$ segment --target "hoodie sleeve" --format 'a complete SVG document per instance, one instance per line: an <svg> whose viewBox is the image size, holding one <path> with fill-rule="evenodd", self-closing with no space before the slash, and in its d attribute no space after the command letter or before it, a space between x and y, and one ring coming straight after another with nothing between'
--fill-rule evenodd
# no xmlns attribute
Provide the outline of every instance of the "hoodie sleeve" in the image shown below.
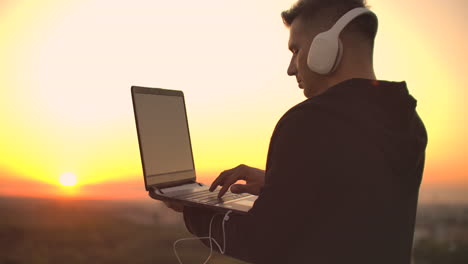
<svg viewBox="0 0 468 264"><path fill-rule="evenodd" d="M269 167L266 172L265 185L254 205L247 215L231 215L229 220L225 223L226 237L226 255L246 261L258 263L284 263L294 245L302 240L302 234L306 225L309 230L320 227L316 223L327 209L325 205L329 206L332 199L324 190L330 190L333 179L336 178L334 165L329 162L333 158L331 154L337 150L339 142L334 139L334 131L331 118L311 111L296 111L286 116L279 122L270 142L269 158ZM187 207L184 211L184 220L189 231L199 237L208 235L209 224L214 212L206 209ZM216 216L212 229L213 237L222 245L222 230L221 225L223 216ZM319 202L327 199L330 201L326 204ZM208 241L203 242L209 246Z"/></svg>

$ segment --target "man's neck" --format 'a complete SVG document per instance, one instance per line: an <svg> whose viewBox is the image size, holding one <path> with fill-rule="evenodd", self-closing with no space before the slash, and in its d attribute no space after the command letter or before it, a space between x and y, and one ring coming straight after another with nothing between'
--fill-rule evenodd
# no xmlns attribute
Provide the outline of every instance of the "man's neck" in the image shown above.
<svg viewBox="0 0 468 264"><path fill-rule="evenodd" d="M355 72L349 72L346 74L341 74L329 80L328 87L331 87L336 85L337 84L350 79L357 78L373 80L377 79L373 69L374 68L370 67L369 70L365 71Z"/></svg>

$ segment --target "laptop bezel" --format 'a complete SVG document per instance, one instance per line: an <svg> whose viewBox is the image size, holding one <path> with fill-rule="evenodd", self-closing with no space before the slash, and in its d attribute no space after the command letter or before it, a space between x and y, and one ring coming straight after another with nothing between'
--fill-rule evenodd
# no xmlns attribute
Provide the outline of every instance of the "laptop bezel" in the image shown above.
<svg viewBox="0 0 468 264"><path fill-rule="evenodd" d="M145 188L148 191L152 191L153 188L160 189L175 186L186 184L195 183L196 181L196 170L194 160L189 126L184 94L181 90L170 90L161 88L157 88L137 86L131 86L131 90L133 107L138 138L140 157L142 165ZM177 96L182 98L184 110L188 136L190 149L191 159L192 157L193 176L185 179L154 184L148 186L146 176L146 171L142 148L141 132L138 125L139 123L136 108L135 94L149 94L169 96Z"/></svg>

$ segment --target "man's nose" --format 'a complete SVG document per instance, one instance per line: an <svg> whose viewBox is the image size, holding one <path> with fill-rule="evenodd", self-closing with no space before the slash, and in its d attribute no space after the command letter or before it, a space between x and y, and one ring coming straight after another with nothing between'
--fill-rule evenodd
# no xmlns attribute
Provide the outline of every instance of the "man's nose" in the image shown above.
<svg viewBox="0 0 468 264"><path fill-rule="evenodd" d="M293 76L297 74L297 71L295 63L294 62L292 58L291 61L287 70L287 74L290 76Z"/></svg>

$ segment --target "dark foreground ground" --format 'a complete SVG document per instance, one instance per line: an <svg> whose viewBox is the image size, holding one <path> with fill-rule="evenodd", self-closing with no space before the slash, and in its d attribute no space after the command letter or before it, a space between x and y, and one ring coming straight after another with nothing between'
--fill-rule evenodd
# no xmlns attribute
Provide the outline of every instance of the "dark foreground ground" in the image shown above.
<svg viewBox="0 0 468 264"><path fill-rule="evenodd" d="M172 244L177 239L191 236L186 230L180 215L172 212L156 201L139 202L92 201L13 198L0 198L0 264L37 263L178 263L172 250ZM448 263L468 263L468 207L457 205L433 205L431 206L420 206L415 236L414 264ZM198 241L185 242L177 247L183 263L203 263L210 251ZM209 263L244 263L222 255L215 254Z"/></svg>
<svg viewBox="0 0 468 264"><path fill-rule="evenodd" d="M95 201L83 200L60 200L16 198L0 198L0 264L33 263L126 263L130 264L147 263L178 263L174 255L172 247L175 240L191 236L186 230L180 215L162 206L160 202L150 200L146 203L140 202ZM210 251L199 241L188 241L178 245L178 253L184 263L203 263ZM209 263L243 263L225 256L215 254Z"/></svg>

